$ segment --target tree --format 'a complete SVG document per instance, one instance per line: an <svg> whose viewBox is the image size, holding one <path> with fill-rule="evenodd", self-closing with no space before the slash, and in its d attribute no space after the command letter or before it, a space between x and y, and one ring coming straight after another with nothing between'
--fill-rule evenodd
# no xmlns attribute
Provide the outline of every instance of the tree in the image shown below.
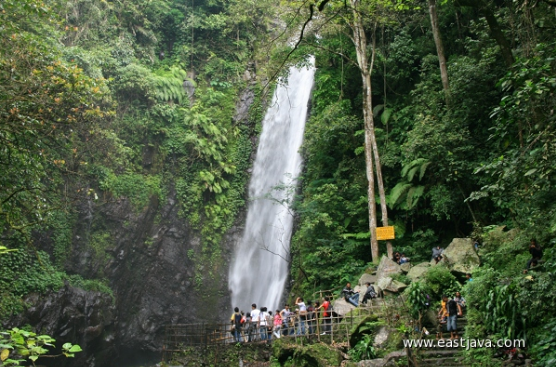
<svg viewBox="0 0 556 367"><path fill-rule="evenodd" d="M436 10L436 0L428 0L429 12L430 17L431 21L431 26L434 39L438 56L440 69L443 88L445 95L446 103L449 104L450 98L450 90L448 74L445 54L439 27L438 22L438 16Z"/></svg>

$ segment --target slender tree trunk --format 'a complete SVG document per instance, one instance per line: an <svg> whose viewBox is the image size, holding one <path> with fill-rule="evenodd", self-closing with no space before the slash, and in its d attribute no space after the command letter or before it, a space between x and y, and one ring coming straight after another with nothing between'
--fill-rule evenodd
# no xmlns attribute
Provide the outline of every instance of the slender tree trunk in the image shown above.
<svg viewBox="0 0 556 367"><path fill-rule="evenodd" d="M446 102L449 106L450 98L450 90L449 83L446 60L442 41L438 24L438 18L436 10L436 0L428 0L430 18L433 35L436 47L439 60L441 76L443 88L445 94Z"/></svg>
<svg viewBox="0 0 556 367"><path fill-rule="evenodd" d="M380 156L374 132L374 116L372 112L373 109L372 104L372 98L369 98L368 112L371 116L370 117L373 127L373 133L372 146L374 155L375 167L381 207L381 220L383 226L388 226L388 214L386 201L386 197L382 174ZM369 79L369 96L371 96L371 81L370 77L372 74L376 52L376 39L375 34L376 26L373 30L373 35L371 55L371 63L368 69ZM391 241L387 241L387 253L389 258L393 258L393 250Z"/></svg>
<svg viewBox="0 0 556 367"><path fill-rule="evenodd" d="M512 66L515 61L510 43L507 39L495 16L493 8L487 2L480 0L456 0L456 6L466 6L478 9L485 18L490 29L491 35L497 43L500 48L504 61L507 67Z"/></svg>
<svg viewBox="0 0 556 367"><path fill-rule="evenodd" d="M508 68L512 66L514 62L514 59L511 48L492 10L486 6L481 9L481 11L484 15L487 22L491 31L491 35L496 41L499 46L504 59L505 63Z"/></svg>
<svg viewBox="0 0 556 367"><path fill-rule="evenodd" d="M371 75L374 59L374 43L373 46L373 55L370 67L366 52L367 46L367 41L361 15L359 11L360 5L360 0L350 0L353 14L353 22L352 26L353 36L352 40L355 46L358 65L361 72L363 87L363 112L365 128L365 148L366 170L368 185L369 225L371 241L372 258L373 262L379 262L379 249L376 234L377 221L373 161L376 165L378 186L381 200L382 218L383 223L388 223L384 189L382 178L380 160L374 129L374 119L372 111L372 98Z"/></svg>

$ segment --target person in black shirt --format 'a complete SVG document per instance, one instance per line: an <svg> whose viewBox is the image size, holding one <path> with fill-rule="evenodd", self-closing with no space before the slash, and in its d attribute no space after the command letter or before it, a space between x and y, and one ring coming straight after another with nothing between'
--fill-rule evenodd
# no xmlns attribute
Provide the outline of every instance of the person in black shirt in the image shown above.
<svg viewBox="0 0 556 367"><path fill-rule="evenodd" d="M377 294L374 287L372 286L370 282L365 283L367 288L367 289L364 295L363 299L361 303L364 304L366 304L368 299L376 298L377 296Z"/></svg>
<svg viewBox="0 0 556 367"><path fill-rule="evenodd" d="M359 293L352 290L351 285L352 284L348 282L342 292L345 299L348 302L356 307L358 307L359 295Z"/></svg>
<svg viewBox="0 0 556 367"><path fill-rule="evenodd" d="M537 243L535 239L531 239L529 249L529 251L532 257L529 261L528 259L526 270L530 269L531 265L533 262L538 263L538 261L542 258L543 254L543 252L541 248Z"/></svg>
<svg viewBox="0 0 556 367"><path fill-rule="evenodd" d="M448 312L447 326L447 330L451 335L450 339L458 339L457 328L457 317L462 315L462 309L460 305L453 299L448 301L448 297L444 294L443 299L447 304L446 308Z"/></svg>

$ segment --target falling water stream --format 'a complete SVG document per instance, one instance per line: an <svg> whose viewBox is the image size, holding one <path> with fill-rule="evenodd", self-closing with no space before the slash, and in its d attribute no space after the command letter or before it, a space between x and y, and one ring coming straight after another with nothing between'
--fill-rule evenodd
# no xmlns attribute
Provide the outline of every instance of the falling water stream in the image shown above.
<svg viewBox="0 0 556 367"><path fill-rule="evenodd" d="M289 270L288 258L293 222L293 217L287 203L288 190L273 190L276 186L293 185L302 168L302 159L298 151L302 143L315 69L313 67L297 68L291 67L287 82L278 84L271 105L266 114L262 124L262 130L249 187L249 195L250 201L243 236L236 246L229 273L229 286L232 296L232 307L237 307L248 312L252 303L274 310L278 307L283 293Z"/></svg>

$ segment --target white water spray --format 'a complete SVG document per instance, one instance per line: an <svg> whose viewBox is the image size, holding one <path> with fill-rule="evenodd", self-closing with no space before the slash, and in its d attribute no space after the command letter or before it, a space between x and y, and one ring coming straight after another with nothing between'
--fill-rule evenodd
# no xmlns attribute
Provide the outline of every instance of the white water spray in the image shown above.
<svg viewBox="0 0 556 367"><path fill-rule="evenodd" d="M301 172L302 160L298 151L302 143L310 96L314 78L315 68L291 68L287 83L278 85L274 94L271 106L268 110L263 121L261 134L249 188L250 199L243 237L236 246L229 273L229 288L232 294L232 307L238 307L247 312L251 310L250 305L255 302L258 307L264 306L274 311L279 305L288 275L289 267L289 249L293 223L293 217L287 204L278 204L286 199L286 191L273 191L274 187L284 184L296 184L295 179ZM270 194L272 199L264 198Z"/></svg>

